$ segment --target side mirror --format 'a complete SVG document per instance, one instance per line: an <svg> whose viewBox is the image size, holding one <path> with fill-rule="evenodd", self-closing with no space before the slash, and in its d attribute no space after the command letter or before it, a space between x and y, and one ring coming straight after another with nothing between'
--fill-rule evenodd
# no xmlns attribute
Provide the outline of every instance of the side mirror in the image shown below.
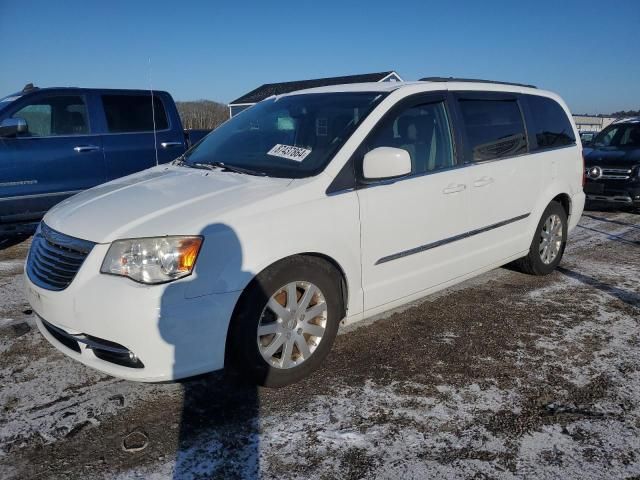
<svg viewBox="0 0 640 480"><path fill-rule="evenodd" d="M0 137L9 137L14 136L21 133L28 133L28 128L27 124L25 120L21 118L5 118L0 124Z"/></svg>
<svg viewBox="0 0 640 480"><path fill-rule="evenodd" d="M365 179L371 180L396 178L410 174L412 169L410 154L404 149L389 147L378 147L365 154L363 161L363 174Z"/></svg>

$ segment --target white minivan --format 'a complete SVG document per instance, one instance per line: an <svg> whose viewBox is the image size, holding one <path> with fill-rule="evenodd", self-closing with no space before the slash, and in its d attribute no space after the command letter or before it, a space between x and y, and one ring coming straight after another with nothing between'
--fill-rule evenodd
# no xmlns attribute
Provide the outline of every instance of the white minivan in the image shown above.
<svg viewBox="0 0 640 480"><path fill-rule="evenodd" d="M512 261L530 274L547 275L559 264L570 232L578 222L584 206L582 154L578 134L566 105L557 95L525 85L459 79L431 78L416 82L355 84L316 88L268 98L226 122L176 161L98 186L62 202L46 215L32 242L26 265L26 292L43 335L60 351L94 368L128 380L161 381L177 379L234 365L261 385L282 386L306 376L326 359L340 325L368 318Z"/></svg>

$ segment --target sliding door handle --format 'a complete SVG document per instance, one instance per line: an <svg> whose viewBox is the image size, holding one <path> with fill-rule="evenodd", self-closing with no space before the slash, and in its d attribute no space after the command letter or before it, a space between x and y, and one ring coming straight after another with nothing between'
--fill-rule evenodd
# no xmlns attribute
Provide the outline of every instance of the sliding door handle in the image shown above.
<svg viewBox="0 0 640 480"><path fill-rule="evenodd" d="M460 192L465 190L467 185L463 184L450 184L450 185L443 189L443 193L446 194L451 194Z"/></svg>
<svg viewBox="0 0 640 480"><path fill-rule="evenodd" d="M489 185L493 183L494 179L493 178L484 176L474 182L474 186L477 187L481 187Z"/></svg>
<svg viewBox="0 0 640 480"><path fill-rule="evenodd" d="M163 142L160 144L162 148L170 148L174 147L183 146L183 143L179 142Z"/></svg>
<svg viewBox="0 0 640 480"><path fill-rule="evenodd" d="M74 146L73 150L78 153L90 152L99 150L102 148L101 147L94 145L80 145L75 147Z"/></svg>

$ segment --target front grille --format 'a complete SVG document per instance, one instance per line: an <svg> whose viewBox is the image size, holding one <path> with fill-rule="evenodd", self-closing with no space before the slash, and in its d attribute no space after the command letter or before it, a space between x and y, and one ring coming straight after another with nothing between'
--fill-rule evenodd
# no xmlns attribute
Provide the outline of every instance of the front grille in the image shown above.
<svg viewBox="0 0 640 480"><path fill-rule="evenodd" d="M603 169L603 174L601 178L608 179L625 180L630 178L632 171L631 169L604 168Z"/></svg>
<svg viewBox="0 0 640 480"><path fill-rule="evenodd" d="M624 168L602 168L602 175L598 179L622 180L626 180L630 178L632 173L632 169ZM584 172L588 175L591 168L587 168Z"/></svg>
<svg viewBox="0 0 640 480"><path fill-rule="evenodd" d="M85 259L95 244L91 242L68 236L52 229L42 222L33 238L28 258L26 269L28 276L33 283L42 288L55 291L64 290L73 280Z"/></svg>

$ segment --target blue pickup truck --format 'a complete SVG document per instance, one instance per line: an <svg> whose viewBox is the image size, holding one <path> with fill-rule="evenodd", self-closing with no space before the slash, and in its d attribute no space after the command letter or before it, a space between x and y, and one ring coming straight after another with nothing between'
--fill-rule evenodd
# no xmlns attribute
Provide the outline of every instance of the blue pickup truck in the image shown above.
<svg viewBox="0 0 640 480"><path fill-rule="evenodd" d="M38 88L28 85L20 92L0 99L0 236L30 232L47 210L55 204L76 193L104 182L173 160L206 134L206 131L184 131L173 99L167 92L155 91L152 96L150 91L76 88Z"/></svg>

